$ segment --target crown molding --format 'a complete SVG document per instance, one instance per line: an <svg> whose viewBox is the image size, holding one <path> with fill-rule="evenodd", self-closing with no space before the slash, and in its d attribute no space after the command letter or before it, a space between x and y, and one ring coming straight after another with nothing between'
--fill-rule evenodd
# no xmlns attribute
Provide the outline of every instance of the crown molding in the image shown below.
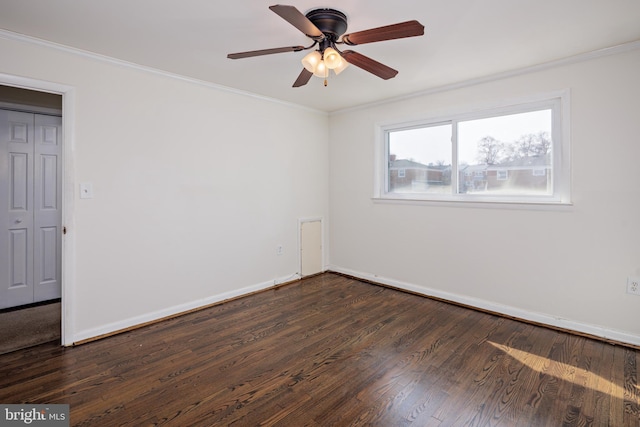
<svg viewBox="0 0 640 427"><path fill-rule="evenodd" d="M118 66L137 70L160 76L225 92L252 98L289 107L329 116L350 112L410 99L477 85L545 70L623 53L640 49L640 40L633 41L610 47L604 48L538 64L480 77L440 86L385 99L329 112L277 99L182 75L84 50L26 35L0 29L0 38L40 46L107 63Z"/></svg>
<svg viewBox="0 0 640 427"><path fill-rule="evenodd" d="M545 70L578 63L600 58L632 51L640 49L640 40L634 41L610 47L587 52L530 66L515 69L449 84L427 89L412 93L343 109L331 111L328 115L333 115L365 109L410 99L454 90L491 82L508 78L515 77Z"/></svg>
<svg viewBox="0 0 640 427"><path fill-rule="evenodd" d="M172 79L224 92L252 98L297 109L324 115L329 115L326 111L320 110L297 104L261 95L198 79L131 62L84 50L26 35L13 32L8 30L0 29L0 39L3 39L20 42L52 49L88 59L95 60L117 66L136 70Z"/></svg>

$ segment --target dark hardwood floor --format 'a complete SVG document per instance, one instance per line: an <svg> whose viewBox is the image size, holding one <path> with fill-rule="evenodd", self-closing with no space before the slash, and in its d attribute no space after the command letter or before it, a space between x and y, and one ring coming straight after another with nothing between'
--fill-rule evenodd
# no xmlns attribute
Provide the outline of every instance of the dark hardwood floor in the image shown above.
<svg viewBox="0 0 640 427"><path fill-rule="evenodd" d="M69 403L72 425L111 426L128 425L215 426L219 425L344 426L359 425L400 426L640 426L640 404L637 367L640 351L555 331L330 274L325 274L70 349L48 344L0 356L0 403Z"/></svg>

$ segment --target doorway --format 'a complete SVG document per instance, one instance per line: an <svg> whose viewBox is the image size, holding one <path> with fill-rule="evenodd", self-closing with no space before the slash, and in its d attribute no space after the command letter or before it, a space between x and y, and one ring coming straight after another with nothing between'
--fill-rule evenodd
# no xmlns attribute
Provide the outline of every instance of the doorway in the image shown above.
<svg viewBox="0 0 640 427"><path fill-rule="evenodd" d="M24 320L23 329L29 332L31 319L42 317L41 313L52 313L51 308L44 305L52 304L58 312L54 313L58 340L61 332L60 301L62 294L62 97L63 96L0 85L0 232L2 236L0 247L0 309L5 317L10 312ZM50 338L52 331L45 331ZM33 342L39 342L36 336Z"/></svg>

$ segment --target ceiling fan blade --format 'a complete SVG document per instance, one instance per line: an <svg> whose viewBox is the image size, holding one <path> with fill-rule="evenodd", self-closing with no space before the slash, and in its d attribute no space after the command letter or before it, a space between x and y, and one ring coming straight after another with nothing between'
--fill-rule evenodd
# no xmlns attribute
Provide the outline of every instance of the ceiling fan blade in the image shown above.
<svg viewBox="0 0 640 427"><path fill-rule="evenodd" d="M341 52L342 57L349 63L367 71L385 80L395 77L398 73L398 71L391 68L357 52L349 50Z"/></svg>
<svg viewBox="0 0 640 427"><path fill-rule="evenodd" d="M243 52L228 54L226 58L233 59L238 59L257 56L288 52L295 52L300 51L305 49L304 46L291 46L289 47L274 48L268 49L258 50Z"/></svg>
<svg viewBox="0 0 640 427"><path fill-rule="evenodd" d="M324 34L304 15L296 8L294 6L284 5L273 5L268 8L270 9L306 35L310 37L324 37Z"/></svg>
<svg viewBox="0 0 640 427"><path fill-rule="evenodd" d="M415 20L409 21L371 29L344 35L341 40L348 45L356 45L389 40L409 37L420 36L424 35L424 26Z"/></svg>
<svg viewBox="0 0 640 427"><path fill-rule="evenodd" d="M313 73L309 71L305 68L303 68L303 69L294 83L292 87L300 87L306 85L309 81L313 74Z"/></svg>

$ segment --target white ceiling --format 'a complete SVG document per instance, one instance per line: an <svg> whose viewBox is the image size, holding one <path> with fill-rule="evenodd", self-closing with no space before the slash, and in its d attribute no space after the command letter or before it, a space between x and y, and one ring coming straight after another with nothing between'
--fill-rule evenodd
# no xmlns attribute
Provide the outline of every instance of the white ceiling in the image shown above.
<svg viewBox="0 0 640 427"><path fill-rule="evenodd" d="M236 60L226 59L227 53L296 45L310 45L309 40L293 26L267 8L276 2L261 0L81 0L0 0L0 28L13 32L193 78L325 111L333 111L539 64L579 54L640 40L640 0L345 0L323 3L313 0L294 0L284 3L294 5L303 13L318 7L334 7L348 15L350 32L416 19L425 26L425 36L362 45L350 48L400 71L395 78L385 81L353 66L329 81L329 87L323 87L322 80L314 77L305 87L291 88L302 67L300 61L307 52L286 53Z"/></svg>

